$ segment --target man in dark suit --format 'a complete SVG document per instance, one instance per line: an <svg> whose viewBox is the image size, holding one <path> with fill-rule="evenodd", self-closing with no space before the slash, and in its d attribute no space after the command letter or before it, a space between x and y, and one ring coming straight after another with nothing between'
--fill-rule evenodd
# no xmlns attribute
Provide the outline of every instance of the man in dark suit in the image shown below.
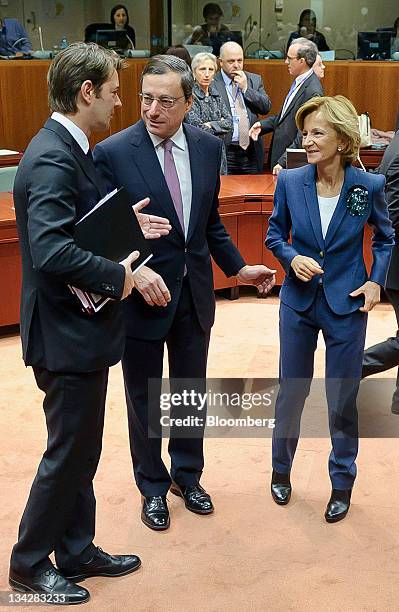
<svg viewBox="0 0 399 612"><path fill-rule="evenodd" d="M220 62L221 70L216 75L213 82L224 100L233 118L233 133L229 133L226 143L228 174L255 174L263 171L263 144L261 140L255 142L250 139L248 133L251 126L258 121L258 115L268 113L271 107L271 101L265 90L260 76L243 70L243 50L240 45L232 41L224 43L220 50Z"/></svg>
<svg viewBox="0 0 399 612"><path fill-rule="evenodd" d="M92 161L88 138L93 131L108 129L114 109L121 104L118 96L120 59L117 55L94 44L76 43L59 54L51 65L48 76L50 106L53 114L29 145L20 164L15 181L14 198L23 269L21 304L21 334L25 364L32 366L37 385L45 393L44 408L48 432L47 448L39 466L20 525L18 541L12 551L9 580L12 588L20 592L37 593L46 598L47 603L76 604L86 602L90 596L87 590L75 584L89 576L120 576L138 569L141 560L135 555L109 555L93 544L95 529L95 500L92 482L100 459L108 368L120 360L124 343L123 321L119 301L129 295L134 285L131 264L139 253L134 253L119 264L80 249L74 242L74 225L106 192ZM92 317L83 313L77 299L68 289L69 284L113 299ZM53 551L58 568L54 567L49 557Z"/></svg>
<svg viewBox="0 0 399 612"><path fill-rule="evenodd" d="M392 141L386 150L377 172L385 175L386 179L385 191L388 207L388 211L395 233L395 244L392 251L392 255L385 288L387 296L394 309L398 326L397 335L367 349L364 354L362 376L365 377L395 367L399 365L399 131L397 131ZM399 414L399 372L398 370L396 388L392 400L392 410L393 414Z"/></svg>
<svg viewBox="0 0 399 612"><path fill-rule="evenodd" d="M167 344L171 388L181 391L179 379L191 379L187 384L202 392L205 388L207 353L215 309L211 255L227 276L236 275L243 283L256 285L266 293L274 283L274 272L263 266L247 266L221 222L218 211L219 171L223 145L219 139L182 121L192 104L193 76L186 63L178 57L164 55L151 58L142 73L141 121L98 144L94 152L95 162L109 188L122 184L133 199L150 197L149 212L169 217L172 227L171 233L156 242L150 269L144 267L135 276L135 291L125 303L127 338L124 356L122 361L127 402L131 450L135 479L143 497L142 520L149 527L156 530L167 529L170 521L166 498L169 489L183 498L187 508L198 514L209 514L214 510L211 498L199 484L204 464L203 449L203 428L178 432L179 427L171 428L169 451L171 458L171 475L161 458L160 416L160 381L162 377L164 349ZM149 426L154 432L153 437L148 434ZM198 416L194 406L189 406L194 413Z"/></svg>
<svg viewBox="0 0 399 612"><path fill-rule="evenodd" d="M295 121L296 112L305 102L315 96L323 96L324 92L319 79L313 72L312 67L317 59L318 49L314 43L305 38L298 38L290 45L285 62L288 66L288 70L294 80L278 115L271 116L254 124L250 130L250 138L257 142L259 136L268 133L273 132L268 158L268 165L274 174L278 174L280 169L286 167L286 148L298 148L298 132Z"/></svg>

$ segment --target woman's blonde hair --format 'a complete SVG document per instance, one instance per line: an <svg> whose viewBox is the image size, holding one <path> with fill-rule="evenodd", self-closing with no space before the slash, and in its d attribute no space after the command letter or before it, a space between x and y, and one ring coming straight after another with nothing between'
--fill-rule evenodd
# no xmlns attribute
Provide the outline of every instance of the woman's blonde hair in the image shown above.
<svg viewBox="0 0 399 612"><path fill-rule="evenodd" d="M303 131L305 118L310 114L316 111L321 111L327 121L333 128L339 137L343 139L343 144L341 154L343 163L353 163L358 157L360 142L360 135L357 111L351 101L341 95L333 96L315 97L304 103L297 112L295 118L296 124L299 130Z"/></svg>
<svg viewBox="0 0 399 612"><path fill-rule="evenodd" d="M218 67L217 60L216 56L211 53L207 52L200 52L195 55L192 60L191 67L192 71L195 76L195 71L201 63L202 63L208 60L211 60L213 64L215 69L215 74L218 70Z"/></svg>

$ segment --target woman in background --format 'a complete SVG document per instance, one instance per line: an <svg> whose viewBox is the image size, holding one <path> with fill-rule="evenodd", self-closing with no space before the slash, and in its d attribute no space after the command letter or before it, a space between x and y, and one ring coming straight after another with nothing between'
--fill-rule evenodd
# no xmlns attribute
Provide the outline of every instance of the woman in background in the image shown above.
<svg viewBox="0 0 399 612"><path fill-rule="evenodd" d="M296 38L304 37L314 42L317 46L319 51L328 51L329 47L323 34L316 30L316 13L311 9L306 9L301 12L297 31L291 33L287 45L287 52L289 47Z"/></svg>
<svg viewBox="0 0 399 612"><path fill-rule="evenodd" d="M210 53L198 53L193 57L191 66L195 81L193 92L193 104L185 119L187 123L196 126L217 136L223 140L226 134L233 130L233 121L224 101L216 88L212 83L215 74L217 70L217 61L215 56ZM227 164L225 146L223 148L220 174L227 174Z"/></svg>
<svg viewBox="0 0 399 612"><path fill-rule="evenodd" d="M112 8L110 18L111 23L113 29L118 30L125 30L127 39L129 43L126 48L130 48L134 49L136 45L135 31L129 24L129 16L127 8L121 4L117 4Z"/></svg>

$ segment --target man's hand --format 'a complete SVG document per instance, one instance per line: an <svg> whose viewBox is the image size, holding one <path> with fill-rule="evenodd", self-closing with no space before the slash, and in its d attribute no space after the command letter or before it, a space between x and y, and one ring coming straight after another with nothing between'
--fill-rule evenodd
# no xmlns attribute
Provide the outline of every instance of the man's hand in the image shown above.
<svg viewBox="0 0 399 612"><path fill-rule="evenodd" d="M272 173L274 175L278 175L280 171L281 169L282 171L282 166L280 164L276 164L273 168Z"/></svg>
<svg viewBox="0 0 399 612"><path fill-rule="evenodd" d="M296 255L291 262L291 266L297 278L305 282L310 281L315 275L319 275L324 273L323 269L319 265L313 258L300 255Z"/></svg>
<svg viewBox="0 0 399 612"><path fill-rule="evenodd" d="M125 269L125 278L123 291L122 296L122 300L129 296L135 285L132 271L131 266L134 261L136 261L139 256L139 251L134 251L124 260L120 262Z"/></svg>
<svg viewBox="0 0 399 612"><path fill-rule="evenodd" d="M251 127L249 131L249 135L251 139L252 138L253 141L257 141L261 131L261 125L259 121L256 121Z"/></svg>
<svg viewBox="0 0 399 612"><path fill-rule="evenodd" d="M276 270L272 270L263 265L246 265L242 268L241 268L237 275L238 280L245 284L255 285L260 293L267 294L275 284L275 274Z"/></svg>
<svg viewBox="0 0 399 612"><path fill-rule="evenodd" d="M166 307L171 298L169 291L161 276L146 266L144 266L134 274L134 281L136 289L140 292L148 305L152 306L156 305Z"/></svg>
<svg viewBox="0 0 399 612"><path fill-rule="evenodd" d="M380 285L372 281L366 281L362 286L350 293L350 297L356 297L364 293L365 302L363 306L358 309L363 312L367 312L371 311L378 302L380 302Z"/></svg>
<svg viewBox="0 0 399 612"><path fill-rule="evenodd" d="M246 91L248 86L247 81L247 77L244 71L237 71L233 79L234 82L241 90L244 94Z"/></svg>
<svg viewBox="0 0 399 612"><path fill-rule="evenodd" d="M140 212L143 208L149 204L150 200L148 197L134 204L133 208L145 238L148 239L156 239L168 235L171 229L171 226L168 219L153 215L150 215Z"/></svg>

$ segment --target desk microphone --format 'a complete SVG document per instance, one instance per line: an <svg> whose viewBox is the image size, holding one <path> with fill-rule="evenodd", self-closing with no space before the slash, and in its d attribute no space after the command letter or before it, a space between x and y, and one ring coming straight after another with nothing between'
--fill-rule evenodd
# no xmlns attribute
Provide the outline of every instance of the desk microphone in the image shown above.
<svg viewBox="0 0 399 612"><path fill-rule="evenodd" d="M42 29L40 25L38 27L39 34L40 48L42 52L44 51L43 42L42 33Z"/></svg>
<svg viewBox="0 0 399 612"><path fill-rule="evenodd" d="M127 33L125 35L131 45L133 51L135 48L135 47L132 40L131 39Z"/></svg>

